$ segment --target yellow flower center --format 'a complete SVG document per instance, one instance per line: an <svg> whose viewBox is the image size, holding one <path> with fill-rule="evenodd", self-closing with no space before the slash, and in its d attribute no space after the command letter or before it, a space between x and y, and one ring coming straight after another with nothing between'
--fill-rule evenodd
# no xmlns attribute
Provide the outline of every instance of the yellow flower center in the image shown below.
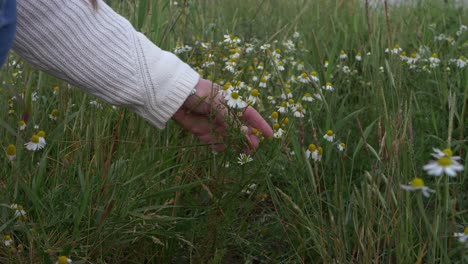
<svg viewBox="0 0 468 264"><path fill-rule="evenodd" d="M437 58L438 57L437 53L433 53L432 56L433 58Z"/></svg>
<svg viewBox="0 0 468 264"><path fill-rule="evenodd" d="M341 55L345 55L346 54L344 50L341 50L340 53Z"/></svg>
<svg viewBox="0 0 468 264"><path fill-rule="evenodd" d="M249 66L248 70L251 72L255 70L254 69L253 66Z"/></svg>
<svg viewBox="0 0 468 264"><path fill-rule="evenodd" d="M273 126L274 130L278 130L280 127L281 126L277 123L276 122Z"/></svg>
<svg viewBox="0 0 468 264"><path fill-rule="evenodd" d="M464 234L467 235L468 235L468 226L464 228Z"/></svg>
<svg viewBox="0 0 468 264"><path fill-rule="evenodd" d="M401 48L400 47L400 45L399 44L395 44L394 48L397 49Z"/></svg>
<svg viewBox="0 0 468 264"><path fill-rule="evenodd" d="M425 186L424 181L420 178L416 177L412 180L411 185L413 187L420 188Z"/></svg>
<svg viewBox="0 0 468 264"><path fill-rule="evenodd" d="M313 96L309 93L307 93L303 96L309 98Z"/></svg>
<svg viewBox="0 0 468 264"><path fill-rule="evenodd" d="M31 139L31 143L32 142L36 144L40 143L39 142L39 137L37 135L33 135Z"/></svg>
<svg viewBox="0 0 468 264"><path fill-rule="evenodd" d="M311 75L315 77L317 76L317 72L313 71L312 73L311 71Z"/></svg>
<svg viewBox="0 0 468 264"><path fill-rule="evenodd" d="M286 107L287 105L287 103L283 101L281 104L281 107Z"/></svg>
<svg viewBox="0 0 468 264"><path fill-rule="evenodd" d="M326 85L327 86L332 86L332 83L331 82L327 82Z"/></svg>
<svg viewBox="0 0 468 264"><path fill-rule="evenodd" d="M37 136L41 138L45 138L45 132L41 130L41 132L40 130L37 134Z"/></svg>
<svg viewBox="0 0 468 264"><path fill-rule="evenodd" d="M404 50L401 54L402 56L406 56L407 54Z"/></svg>
<svg viewBox="0 0 468 264"><path fill-rule="evenodd" d="M229 82L225 83L223 86L223 90L225 90L225 91L229 89L231 87L231 83Z"/></svg>
<svg viewBox="0 0 468 264"><path fill-rule="evenodd" d="M58 86L54 86L53 89L56 93L57 92L59 91L59 87Z"/></svg>
<svg viewBox="0 0 468 264"><path fill-rule="evenodd" d="M344 143L340 143L340 146L343 148L347 147L346 146L346 144Z"/></svg>
<svg viewBox="0 0 468 264"><path fill-rule="evenodd" d="M411 55L411 58L416 58L417 57L417 53L415 52L414 51Z"/></svg>
<svg viewBox="0 0 468 264"><path fill-rule="evenodd" d="M447 167L451 165L452 165L452 160L448 157L443 157L437 160L438 165L439 165L443 167Z"/></svg>
<svg viewBox="0 0 468 264"><path fill-rule="evenodd" d="M232 98L236 100L237 99L239 98L239 94L236 92L232 92L231 95Z"/></svg>
<svg viewBox="0 0 468 264"><path fill-rule="evenodd" d="M259 134L259 130L255 128L252 129L252 134L257 135Z"/></svg>
<svg viewBox="0 0 468 264"><path fill-rule="evenodd" d="M316 151L316 149L317 149L315 144L311 144L308 146L308 150L312 152Z"/></svg>
<svg viewBox="0 0 468 264"><path fill-rule="evenodd" d="M306 73L302 73L301 76L301 77L305 79L306 77L307 79L307 74Z"/></svg>
<svg viewBox="0 0 468 264"><path fill-rule="evenodd" d="M291 93L291 91L288 87L287 89L286 87L285 92L287 94Z"/></svg>
<svg viewBox="0 0 468 264"><path fill-rule="evenodd" d="M362 56L361 52L359 52L358 51L357 56Z"/></svg>
<svg viewBox="0 0 468 264"><path fill-rule="evenodd" d="M51 113L52 116L57 117L59 113L58 109L53 109Z"/></svg>
<svg viewBox="0 0 468 264"><path fill-rule="evenodd" d="M288 125L289 123L289 118L287 117L285 117L282 121L283 124Z"/></svg>
<svg viewBox="0 0 468 264"><path fill-rule="evenodd" d="M12 156L16 155L16 149L15 145L11 144L6 148L6 152L8 156Z"/></svg>
<svg viewBox="0 0 468 264"><path fill-rule="evenodd" d="M259 95L259 91L257 89L253 89L251 92L251 95L255 97L258 97Z"/></svg>
<svg viewBox="0 0 468 264"><path fill-rule="evenodd" d="M25 125L25 122L22 120L18 122L18 124L20 127Z"/></svg>
<svg viewBox="0 0 468 264"><path fill-rule="evenodd" d="M276 51L276 53L280 54L281 52L281 50L279 49L274 50Z"/></svg>
<svg viewBox="0 0 468 264"><path fill-rule="evenodd" d="M441 151L449 157L452 157L453 155L453 153L451 149L447 148Z"/></svg>
<svg viewBox="0 0 468 264"><path fill-rule="evenodd" d="M279 115L278 112L277 113L276 111L272 113L271 116L273 119L277 119Z"/></svg>
<svg viewBox="0 0 468 264"><path fill-rule="evenodd" d="M293 99L289 99L288 102L290 104L294 104L294 100Z"/></svg>
<svg viewBox="0 0 468 264"><path fill-rule="evenodd" d="M59 256L58 260L58 264L67 264L68 262L68 258L65 256Z"/></svg>
<svg viewBox="0 0 468 264"><path fill-rule="evenodd" d="M323 148L322 147L318 147L318 154L321 155L323 154Z"/></svg>
<svg viewBox="0 0 468 264"><path fill-rule="evenodd" d="M266 83L267 81L268 80L264 77L262 77L261 80L261 82Z"/></svg>
<svg viewBox="0 0 468 264"><path fill-rule="evenodd" d="M4 240L8 241L6 240L11 240L11 236L9 235L5 235L4 238Z"/></svg>
<svg viewBox="0 0 468 264"><path fill-rule="evenodd" d="M279 61L278 65L279 64L281 66L285 65L284 64L284 62L283 61Z"/></svg>
<svg viewBox="0 0 468 264"><path fill-rule="evenodd" d="M329 130L326 132L327 136L333 136L334 132L331 130Z"/></svg>

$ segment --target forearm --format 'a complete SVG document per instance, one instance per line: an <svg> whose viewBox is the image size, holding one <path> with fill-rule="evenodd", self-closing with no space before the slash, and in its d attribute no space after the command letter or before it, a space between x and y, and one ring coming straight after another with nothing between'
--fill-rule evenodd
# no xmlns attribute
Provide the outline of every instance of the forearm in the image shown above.
<svg viewBox="0 0 468 264"><path fill-rule="evenodd" d="M199 80L198 74L172 54L161 50L140 33L136 31L127 20L116 13L102 1L99 1L98 9L94 10L87 0L18 0L18 22L14 50L36 67L75 85L111 104L130 108L161 129L166 122L182 104Z"/></svg>

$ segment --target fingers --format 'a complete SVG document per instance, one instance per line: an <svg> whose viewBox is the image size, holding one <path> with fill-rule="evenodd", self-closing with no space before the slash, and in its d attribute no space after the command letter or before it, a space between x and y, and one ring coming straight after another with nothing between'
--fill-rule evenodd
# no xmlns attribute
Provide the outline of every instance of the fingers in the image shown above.
<svg viewBox="0 0 468 264"><path fill-rule="evenodd" d="M244 122L249 126L255 128L257 128L264 136L269 138L273 136L273 131L272 129L259 113L252 107L248 106L243 113L242 117L241 117Z"/></svg>
<svg viewBox="0 0 468 264"><path fill-rule="evenodd" d="M186 113L183 109L179 109L172 117L179 125L190 132L195 136L201 140L202 142L210 144L214 151L220 152L224 151L226 147L222 142L222 136L226 134L226 128L219 126L214 125L207 117L208 116L203 116L192 113Z"/></svg>

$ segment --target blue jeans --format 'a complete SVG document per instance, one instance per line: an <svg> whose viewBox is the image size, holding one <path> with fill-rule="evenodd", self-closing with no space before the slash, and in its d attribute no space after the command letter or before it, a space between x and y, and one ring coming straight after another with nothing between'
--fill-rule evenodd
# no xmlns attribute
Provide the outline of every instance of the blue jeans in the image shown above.
<svg viewBox="0 0 468 264"><path fill-rule="evenodd" d="M3 64L12 45L15 33L16 27L16 0L0 0L0 69Z"/></svg>

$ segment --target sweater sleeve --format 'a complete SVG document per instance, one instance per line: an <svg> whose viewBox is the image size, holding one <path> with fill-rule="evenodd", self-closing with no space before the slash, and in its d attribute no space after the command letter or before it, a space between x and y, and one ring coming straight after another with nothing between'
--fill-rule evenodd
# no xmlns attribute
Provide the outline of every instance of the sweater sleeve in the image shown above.
<svg viewBox="0 0 468 264"><path fill-rule="evenodd" d="M161 50L142 34L136 31L126 19L116 13L102 0L98 0L98 9L94 10L88 0L17 0L18 9L17 32L13 47L14 51L26 60L38 68L83 89L110 104L129 108L140 115L158 128L163 128L165 124L183 103L198 82L200 76L172 53Z"/></svg>

